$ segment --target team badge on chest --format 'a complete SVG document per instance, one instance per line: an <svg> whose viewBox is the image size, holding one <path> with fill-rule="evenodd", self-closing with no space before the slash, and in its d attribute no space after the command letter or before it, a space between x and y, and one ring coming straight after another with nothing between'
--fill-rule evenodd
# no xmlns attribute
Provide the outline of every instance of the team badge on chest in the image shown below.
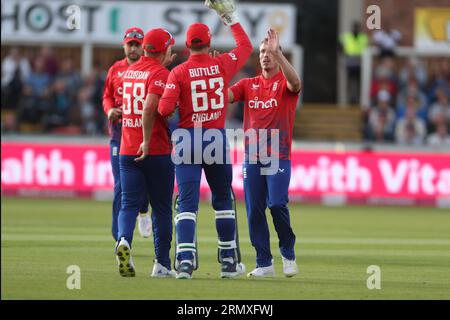
<svg viewBox="0 0 450 320"><path fill-rule="evenodd" d="M274 82L273 86L272 91L276 91L278 86L278 81L277 81L275 82Z"/></svg>

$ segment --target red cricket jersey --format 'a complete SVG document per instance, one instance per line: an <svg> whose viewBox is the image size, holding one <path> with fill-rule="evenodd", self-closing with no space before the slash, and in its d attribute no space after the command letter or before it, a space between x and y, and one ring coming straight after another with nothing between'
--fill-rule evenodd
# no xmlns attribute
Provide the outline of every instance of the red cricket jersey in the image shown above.
<svg viewBox="0 0 450 320"><path fill-rule="evenodd" d="M126 58L115 62L110 68L106 77L103 95L103 108L106 115L108 115L109 110L112 108L122 108L122 86L121 86L123 74L129 66L128 62ZM111 122L108 122L108 129L110 137L118 141L120 140L120 122L112 124Z"/></svg>
<svg viewBox="0 0 450 320"><path fill-rule="evenodd" d="M222 54L215 58L213 58L206 54L191 55L187 61L174 68L170 73L165 90L158 107L158 111L163 117L172 114L178 101L180 118L179 123L179 127L184 128L193 128L201 125L203 128L215 128L220 129L224 128L226 112L228 101L227 89L232 78L242 67L246 62L250 55L253 49L252 45L247 35L239 23L232 25L231 28L237 47L230 52Z"/></svg>
<svg viewBox="0 0 450 320"><path fill-rule="evenodd" d="M126 58L124 59L117 61L111 66L109 70L105 81L105 85L103 95L103 108L106 115L107 115L110 109L114 107L122 107L122 89L121 85L122 81L122 76L129 66L128 62Z"/></svg>
<svg viewBox="0 0 450 320"><path fill-rule="evenodd" d="M162 95L169 71L156 60L150 57L142 56L139 61L130 66L125 72L123 76L123 102L122 125L122 135L120 155L137 155L139 147L143 140L142 118L144 102L148 94L153 93L153 94ZM149 149L149 155L166 155L171 153L171 145L168 124L165 118L156 113L153 127Z"/></svg>
<svg viewBox="0 0 450 320"><path fill-rule="evenodd" d="M293 129L297 104L300 92L296 93L291 92L287 86L287 81L281 69L276 75L266 80L262 75L252 78L246 78L241 80L230 88L234 96L234 101L244 101L244 130L251 129L279 129L279 158L282 160L290 160ZM246 151L248 146L246 141Z"/></svg>

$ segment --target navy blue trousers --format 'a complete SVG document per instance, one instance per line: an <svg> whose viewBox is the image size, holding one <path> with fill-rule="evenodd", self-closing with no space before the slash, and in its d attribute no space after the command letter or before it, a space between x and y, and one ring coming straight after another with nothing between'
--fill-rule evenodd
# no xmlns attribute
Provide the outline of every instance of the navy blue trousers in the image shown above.
<svg viewBox="0 0 450 320"><path fill-rule="evenodd" d="M113 137L110 141L110 158L112 167L112 171L114 179L114 192L112 208L112 227L111 231L114 239L117 241L118 239L118 217L121 205L121 192L122 192L120 176L119 158L120 144L120 134L121 130L119 125L112 125ZM143 193L141 205L138 211L142 213L148 212L148 201L147 197L145 193Z"/></svg>
<svg viewBox="0 0 450 320"><path fill-rule="evenodd" d="M265 267L271 265L272 256L270 248L270 235L265 213L267 206L270 210L272 218L279 241L279 248L282 255L286 258L291 260L295 259L294 245L296 238L290 224L290 216L288 206L288 191L291 173L291 162L288 160L279 160L279 167L277 173L273 175L261 175L261 169L263 165L259 163L251 164L245 162L243 168L245 198L250 238L252 244L256 251L256 259L257 267Z"/></svg>
<svg viewBox="0 0 450 320"><path fill-rule="evenodd" d="M170 259L169 254L172 238L172 201L174 185L174 166L169 155L161 155L147 156L143 161L139 162L134 161L135 156L128 156L120 155L120 168L122 191L121 207L118 222L118 238L124 237L131 245L136 222L136 218L142 201L142 193L146 191L152 210L153 235L154 239L155 255L159 263L170 269Z"/></svg>
<svg viewBox="0 0 450 320"><path fill-rule="evenodd" d="M175 165L175 170L179 193L178 204L178 209L180 213L187 212L197 214L199 206L200 188L201 175L203 170L212 194L212 206L215 211L228 211L233 209L231 193L232 175L232 165L226 161L229 156L228 144L226 139L224 130L213 129L221 138L221 143L217 145L221 148L221 156L218 156L219 161L213 163L205 158L199 157L210 145L210 141L204 141L199 144L195 144L193 140L183 141L179 140L176 145L175 150L178 153L181 148L190 153L189 163L184 162ZM216 219L216 230L220 241L229 241L234 240L235 228L235 219ZM177 222L176 231L179 243L193 243L196 224L192 221ZM235 250L224 249L220 251L221 258L232 257ZM193 256L191 252L178 253L178 260L191 259ZM194 129L189 129L188 128L189 136L194 137ZM195 129L200 130L204 133L209 129ZM216 152L212 152L213 157Z"/></svg>

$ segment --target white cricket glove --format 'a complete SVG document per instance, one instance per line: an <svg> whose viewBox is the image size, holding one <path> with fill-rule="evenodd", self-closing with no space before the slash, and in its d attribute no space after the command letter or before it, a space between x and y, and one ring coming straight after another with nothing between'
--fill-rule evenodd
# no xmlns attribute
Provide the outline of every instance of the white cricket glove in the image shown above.
<svg viewBox="0 0 450 320"><path fill-rule="evenodd" d="M238 22L238 19L236 11L235 1L233 0L205 0L205 5L209 8L215 10L225 25L230 26Z"/></svg>

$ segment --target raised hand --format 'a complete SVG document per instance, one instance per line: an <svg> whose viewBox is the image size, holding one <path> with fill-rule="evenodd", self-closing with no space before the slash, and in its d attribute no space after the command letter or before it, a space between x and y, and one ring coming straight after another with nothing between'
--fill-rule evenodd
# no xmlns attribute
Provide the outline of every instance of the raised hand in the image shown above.
<svg viewBox="0 0 450 320"><path fill-rule="evenodd" d="M216 50L214 50L210 52L209 51L209 55L213 58L215 58L219 56L220 54L220 52Z"/></svg>
<svg viewBox="0 0 450 320"><path fill-rule="evenodd" d="M235 12L236 8L234 0L206 0L204 4L209 8L216 11L225 25L230 26L238 22L238 20L237 16Z"/></svg>
<svg viewBox="0 0 450 320"><path fill-rule="evenodd" d="M268 31L268 45L267 49L271 54L276 55L280 53L281 53L278 34L275 30L270 28Z"/></svg>
<svg viewBox="0 0 450 320"><path fill-rule="evenodd" d="M175 52L174 54L168 55L166 55L162 63L163 66L166 67L172 64L175 59L177 55Z"/></svg>

